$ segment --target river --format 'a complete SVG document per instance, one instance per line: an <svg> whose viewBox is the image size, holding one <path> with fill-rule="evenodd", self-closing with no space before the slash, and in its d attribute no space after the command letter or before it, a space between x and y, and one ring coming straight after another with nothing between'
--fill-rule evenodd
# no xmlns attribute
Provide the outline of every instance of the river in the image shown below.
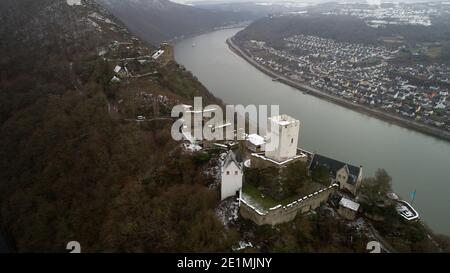
<svg viewBox="0 0 450 273"><path fill-rule="evenodd" d="M225 29L182 40L175 45L175 59L189 70L216 96L228 104L280 105L280 112L293 116L301 121L299 144L302 148L329 156L356 165L363 165L365 177L373 175L378 168L385 168L393 179L394 191L410 202L410 193L416 189L417 194L413 204L425 222L436 232L450 235L450 142L438 139L382 121L301 92L289 86L274 81L231 51L226 44L226 39L232 36L241 29Z"/></svg>

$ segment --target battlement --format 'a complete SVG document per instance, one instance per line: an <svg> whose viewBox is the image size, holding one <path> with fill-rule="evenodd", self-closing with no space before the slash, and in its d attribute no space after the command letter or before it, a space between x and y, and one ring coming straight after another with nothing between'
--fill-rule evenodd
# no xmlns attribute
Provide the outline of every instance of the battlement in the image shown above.
<svg viewBox="0 0 450 273"><path fill-rule="evenodd" d="M266 145L266 149L265 154L266 157L278 162L282 162L291 158L295 157L297 154L298 140L300 128L300 121L293 118L287 115L281 115L277 116L271 117L268 120L268 141Z"/></svg>
<svg viewBox="0 0 450 273"><path fill-rule="evenodd" d="M300 125L300 121L287 115L283 114L284 115L275 116L268 118L270 125L287 126L295 126Z"/></svg>
<svg viewBox="0 0 450 273"><path fill-rule="evenodd" d="M252 221L258 225L275 225L291 221L300 213L306 213L317 208L328 200L332 194L336 192L339 187L336 183L328 187L312 193L290 203L285 205L280 204L268 209L264 209L257 207L243 194L240 199L241 203L240 209L240 213L244 218Z"/></svg>

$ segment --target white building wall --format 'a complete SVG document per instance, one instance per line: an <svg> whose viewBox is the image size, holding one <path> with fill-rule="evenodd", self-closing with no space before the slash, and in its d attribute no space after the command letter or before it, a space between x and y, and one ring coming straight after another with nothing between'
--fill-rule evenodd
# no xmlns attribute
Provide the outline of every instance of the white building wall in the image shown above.
<svg viewBox="0 0 450 273"><path fill-rule="evenodd" d="M361 185L362 179L362 169L360 169L360 171L356 181L355 184L350 184L349 181L349 175L348 169L344 167L339 170L336 174L336 181L340 183L340 188L341 190L346 189L356 196L357 191Z"/></svg>
<svg viewBox="0 0 450 273"><path fill-rule="evenodd" d="M268 132L269 142L266 146L265 156L279 162L283 161L296 156L297 152L298 141L300 126L300 122L291 117L285 115L269 118L269 125Z"/></svg>
<svg viewBox="0 0 450 273"><path fill-rule="evenodd" d="M349 174L348 175L347 168L346 169L345 166L336 172L336 178L335 178L337 182L339 182L341 190L342 189L343 189L347 183Z"/></svg>
<svg viewBox="0 0 450 273"><path fill-rule="evenodd" d="M233 162L227 166L222 168L221 179L221 200L223 200L229 197L237 195L235 194L241 190L242 186L243 173L241 169Z"/></svg>

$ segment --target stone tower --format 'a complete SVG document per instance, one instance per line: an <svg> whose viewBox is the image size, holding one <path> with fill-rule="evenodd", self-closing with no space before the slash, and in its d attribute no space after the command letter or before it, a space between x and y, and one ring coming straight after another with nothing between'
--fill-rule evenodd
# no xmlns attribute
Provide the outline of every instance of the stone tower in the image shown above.
<svg viewBox="0 0 450 273"><path fill-rule="evenodd" d="M282 162L288 159L295 157L297 154L297 149L300 126L300 121L293 118L287 115L281 115L268 118L268 142L266 145L265 157L269 158L278 162Z"/></svg>
<svg viewBox="0 0 450 273"><path fill-rule="evenodd" d="M166 42L165 42L160 45L161 49L164 50L163 58L162 62L164 65L168 63L169 62L174 60L174 53L173 46L170 44Z"/></svg>

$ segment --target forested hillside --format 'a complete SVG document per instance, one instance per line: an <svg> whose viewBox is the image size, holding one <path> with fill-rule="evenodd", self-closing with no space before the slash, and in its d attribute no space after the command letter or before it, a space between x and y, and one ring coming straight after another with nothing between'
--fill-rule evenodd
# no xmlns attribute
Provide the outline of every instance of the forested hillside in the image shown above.
<svg viewBox="0 0 450 273"><path fill-rule="evenodd" d="M167 116L173 103L190 102L193 95L202 95L210 101L218 102L199 82L175 63L162 67L150 63L140 68L157 73L152 78L133 78L117 83L112 82L114 63L111 59L152 53L153 47L142 43L130 34L102 8L91 1L41 0L0 1L1 22L0 93L0 222L18 252L50 251L63 252L68 241L80 241L83 252L100 251L225 251L230 249L234 231L225 229L213 214L213 208L218 200L216 192L208 190L206 186L212 179L203 169L203 163L184 153L178 144L171 141L170 132L171 121L157 121L139 125L133 121L138 113L152 113L162 117ZM145 99L153 96L161 99L156 103L148 103ZM138 63L130 63L129 68L137 67ZM140 73L138 68L131 72Z"/></svg>
<svg viewBox="0 0 450 273"><path fill-rule="evenodd" d="M144 39L153 43L158 43L175 38L211 30L216 27L219 27L238 22L248 20L252 18L249 13L223 10L209 10L198 7L188 6L165 0L95 0L103 5L128 26L131 31Z"/></svg>

